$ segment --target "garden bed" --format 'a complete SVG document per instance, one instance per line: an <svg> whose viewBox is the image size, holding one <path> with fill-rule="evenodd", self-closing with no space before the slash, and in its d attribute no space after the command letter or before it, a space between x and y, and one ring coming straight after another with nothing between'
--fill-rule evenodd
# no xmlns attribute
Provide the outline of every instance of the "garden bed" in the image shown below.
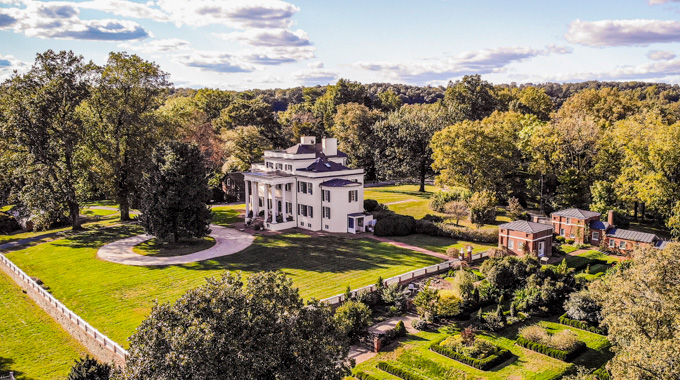
<svg viewBox="0 0 680 380"><path fill-rule="evenodd" d="M486 371L509 359L512 355L509 351L500 347L493 345L497 350L497 352L484 358L475 358L467 356L442 345L443 339L441 339L432 343L429 348L433 351L439 354L462 363L481 370Z"/></svg>
<svg viewBox="0 0 680 380"><path fill-rule="evenodd" d="M566 313L559 317L560 324L569 326L583 330L605 336L607 335L607 331L605 329L591 325L586 322L581 321L568 318Z"/></svg>
<svg viewBox="0 0 680 380"><path fill-rule="evenodd" d="M520 329L515 343L526 348L554 358L563 361L568 362L574 359L586 348L586 344L578 339L577 334L570 330L562 330L555 334L551 333L545 328L539 325L533 325Z"/></svg>

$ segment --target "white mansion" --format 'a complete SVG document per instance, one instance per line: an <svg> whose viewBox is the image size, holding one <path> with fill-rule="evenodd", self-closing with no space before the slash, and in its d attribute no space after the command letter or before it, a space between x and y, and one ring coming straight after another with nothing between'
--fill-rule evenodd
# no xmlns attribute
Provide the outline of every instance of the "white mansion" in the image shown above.
<svg viewBox="0 0 680 380"><path fill-rule="evenodd" d="M269 150L264 152L264 163L253 164L250 172L244 173L246 210L246 224L262 220L265 229L280 230L296 227L317 231L325 231L339 233L352 233L363 232L373 216L364 214L363 193L364 170L346 168L347 155L337 150L337 138L324 138L321 143L316 143L316 137L301 137L301 143L284 150Z"/></svg>

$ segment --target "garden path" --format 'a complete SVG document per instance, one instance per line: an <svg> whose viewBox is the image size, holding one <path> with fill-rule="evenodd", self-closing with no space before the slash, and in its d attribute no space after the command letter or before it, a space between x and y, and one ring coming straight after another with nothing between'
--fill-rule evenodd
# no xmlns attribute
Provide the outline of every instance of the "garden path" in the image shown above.
<svg viewBox="0 0 680 380"><path fill-rule="evenodd" d="M212 231L210 236L215 239L216 244L210 248L190 254L181 256L165 257L160 257L146 256L138 254L133 251L134 246L153 238L153 236L144 234L135 236L110 243L103 246L98 250L97 255L100 259L119 264L139 266L160 266L185 264L230 255L239 252L251 245L254 239L254 236L238 230L215 225L209 225Z"/></svg>
<svg viewBox="0 0 680 380"><path fill-rule="evenodd" d="M453 259L445 254L440 253L436 252L423 248L400 242L389 239L383 237L379 237L374 235L367 235L366 237L386 243L390 244L394 246L415 251L432 256L440 258L447 261Z"/></svg>

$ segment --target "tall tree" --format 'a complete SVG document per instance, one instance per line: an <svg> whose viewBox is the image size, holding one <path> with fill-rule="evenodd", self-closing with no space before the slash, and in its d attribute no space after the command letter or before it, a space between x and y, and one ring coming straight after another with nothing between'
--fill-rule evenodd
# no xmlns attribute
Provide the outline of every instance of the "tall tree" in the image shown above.
<svg viewBox="0 0 680 380"><path fill-rule="evenodd" d="M73 230L80 228L79 205L83 197L79 184L81 174L87 170L85 165L86 155L83 149L83 124L76 111L89 94L91 67L72 52L55 53L50 50L37 56L35 63L27 73L22 75L16 74L5 83L6 91L3 97L3 114L0 132L3 142L3 155L21 168L13 173L21 177L13 180L24 186L18 190L20 202L28 207L38 228L46 227L56 219L69 214Z"/></svg>
<svg viewBox="0 0 680 380"><path fill-rule="evenodd" d="M203 88L205 89L199 89L194 96L194 100L198 108L204 113L205 113L209 121L216 119L219 117L222 110L228 107L233 100L233 94L229 92L216 89Z"/></svg>
<svg viewBox="0 0 680 380"><path fill-rule="evenodd" d="M210 191L208 187L205 163L199 148L194 144L172 142L163 144L154 149L150 165L144 178L140 221L147 233L163 239L172 235L176 243L181 238L200 238L206 236L210 231L208 227L211 219L211 211L207 204L210 199Z"/></svg>
<svg viewBox="0 0 680 380"><path fill-rule="evenodd" d="M222 168L223 172L245 171L250 169L251 165L260 161L264 153L263 151L271 148L269 141L263 137L255 126L238 127L223 132L222 137L224 141L224 149L227 159Z"/></svg>
<svg viewBox="0 0 680 380"><path fill-rule="evenodd" d="M365 87L357 82L353 82L342 78L334 85L329 85L325 93L316 100L312 109L315 116L321 120L326 131L329 131L333 125L334 117L338 106L342 104L353 103L361 104L367 106L372 106L372 101Z"/></svg>
<svg viewBox="0 0 680 380"><path fill-rule="evenodd" d="M260 97L249 99L247 94L241 94L226 108L222 110L220 116L213 121L213 126L220 132L227 129L232 129L241 126L253 126L257 127L261 135L268 139L271 144L277 148L285 147L288 142L282 132L281 126L277 120L270 106Z"/></svg>
<svg viewBox="0 0 680 380"><path fill-rule="evenodd" d="M480 120L490 115L497 108L497 100L494 95L494 88L489 82L482 80L481 75L466 75L460 80L454 83L450 83L445 93L444 102L448 109L454 122L458 122L466 120Z"/></svg>
<svg viewBox="0 0 680 380"><path fill-rule="evenodd" d="M338 106L336 114L334 118L334 124L331 130L334 137L338 138L339 149L348 154L349 162L349 166L357 168L364 168L367 178L372 179L376 177L374 157L374 153L377 148L373 130L373 125L384 116L382 113L357 103L349 103Z"/></svg>
<svg viewBox="0 0 680 380"><path fill-rule="evenodd" d="M130 205L138 189L142 174L142 169L148 161L153 147L163 137L166 132L157 121L157 116L154 111L161 105L160 96L165 93L169 85L166 74L154 63L146 61L137 56L124 53L110 53L107 63L99 69L92 95L83 110L88 122L90 148L99 159L98 169L101 181L109 195L118 202L122 220L129 220Z"/></svg>
<svg viewBox="0 0 680 380"><path fill-rule="evenodd" d="M195 379L268 379L291 380L295 379L328 380L342 379L345 373L343 362L348 351L347 341L334 322L333 313L329 306L313 301L305 306L291 280L281 273L260 273L252 275L244 282L239 275L227 272L219 279L208 279L206 284L188 292L173 304L156 305L130 339L130 357L124 370L126 380Z"/></svg>
<svg viewBox="0 0 680 380"><path fill-rule="evenodd" d="M389 114L386 119L375 124L374 129L380 149L375 153L376 166L379 176L386 178L418 178L420 185L419 191L425 192L425 178L432 174L432 152L430 144L433 135L444 127L447 121L445 109L438 104L430 105L406 105L401 107L399 111Z"/></svg>
<svg viewBox="0 0 680 380"><path fill-rule="evenodd" d="M633 260L626 264L622 264L600 281L592 284L590 288L597 301L602 307L603 324L608 330L608 337L615 355L606 367L612 372L612 379L640 380L655 379L680 379L680 245L674 243L661 250L653 248L638 250L633 253Z"/></svg>

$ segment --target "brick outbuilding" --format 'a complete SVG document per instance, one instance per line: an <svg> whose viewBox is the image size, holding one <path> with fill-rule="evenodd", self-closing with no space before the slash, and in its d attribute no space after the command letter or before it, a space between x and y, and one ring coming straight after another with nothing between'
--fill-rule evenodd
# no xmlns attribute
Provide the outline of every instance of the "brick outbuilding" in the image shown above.
<svg viewBox="0 0 680 380"><path fill-rule="evenodd" d="M541 257L551 257L552 251L553 227L547 224L519 220L503 224L499 226L499 247L504 248L518 255L523 255L529 253L534 253Z"/></svg>

